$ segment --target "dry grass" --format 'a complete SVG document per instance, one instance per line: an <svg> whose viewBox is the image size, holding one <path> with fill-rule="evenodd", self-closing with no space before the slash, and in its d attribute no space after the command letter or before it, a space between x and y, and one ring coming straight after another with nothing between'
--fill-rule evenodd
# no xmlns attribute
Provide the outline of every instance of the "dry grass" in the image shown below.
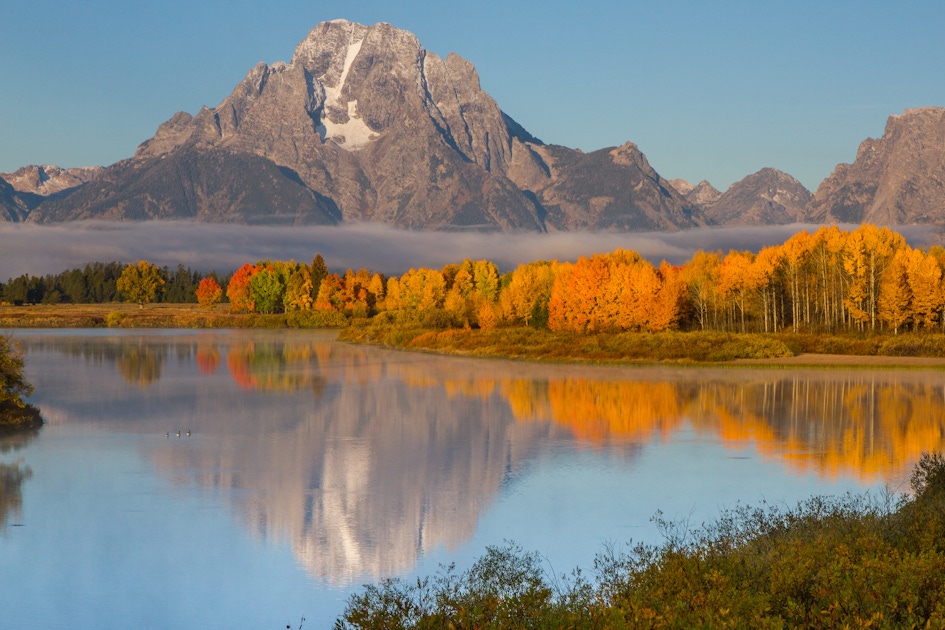
<svg viewBox="0 0 945 630"><path fill-rule="evenodd" d="M23 328L84 328L107 327L134 328L230 328L339 327L346 324L340 314L323 314L319 312L264 315L249 313L230 313L228 305L217 305L211 309L202 308L195 304L150 304L141 306L125 303L108 303L104 304L75 304L16 306L6 305L0 306L0 329Z"/></svg>

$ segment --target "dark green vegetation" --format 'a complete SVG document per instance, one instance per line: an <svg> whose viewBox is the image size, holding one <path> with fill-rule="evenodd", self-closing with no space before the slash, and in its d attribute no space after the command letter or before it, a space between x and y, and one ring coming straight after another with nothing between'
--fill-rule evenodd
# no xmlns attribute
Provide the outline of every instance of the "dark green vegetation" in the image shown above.
<svg viewBox="0 0 945 630"><path fill-rule="evenodd" d="M24 361L22 354L14 345L11 339L5 336L0 336L0 433L35 428L43 424L38 409L24 402L23 398L32 394L34 388L25 378L23 373Z"/></svg>
<svg viewBox="0 0 945 630"><path fill-rule="evenodd" d="M50 274L42 277L24 274L0 284L0 301L15 305L32 304L100 304L119 300L119 292L116 285L126 265L118 262L101 263L95 262L56 274ZM179 265L174 271L166 267L161 270L164 283L155 301L165 303L197 303L196 288L203 277L201 273ZM212 272L209 276L217 277Z"/></svg>
<svg viewBox="0 0 945 630"><path fill-rule="evenodd" d="M623 552L610 548L597 556L590 577L576 570L568 577L549 574L541 557L511 544L489 550L465 573L446 567L434 577L411 582L390 578L351 597L336 630L363 628L574 628L945 628L945 459L939 453L921 457L912 477L913 495L903 498L858 496L812 499L792 509L740 507L723 513L716 522L691 531L682 523L667 522L660 514L655 519L665 537L660 546L637 545Z"/></svg>

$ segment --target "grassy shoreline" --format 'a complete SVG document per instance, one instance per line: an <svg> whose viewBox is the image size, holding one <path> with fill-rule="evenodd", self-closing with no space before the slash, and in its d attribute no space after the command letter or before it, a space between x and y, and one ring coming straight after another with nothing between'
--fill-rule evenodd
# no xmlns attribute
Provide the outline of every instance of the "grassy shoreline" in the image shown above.
<svg viewBox="0 0 945 630"><path fill-rule="evenodd" d="M720 332L608 333L589 334L559 333L529 328L508 328L489 331L453 329L439 330L404 324L370 323L363 322L340 331L339 338L344 341L368 344L397 349L451 355L561 363L628 365L669 364L679 366L749 366L795 368L804 367L945 369L945 335L876 335L871 337L788 333L724 333Z"/></svg>
<svg viewBox="0 0 945 630"><path fill-rule="evenodd" d="M233 313L225 303L208 310L195 304L147 304L108 303L68 305L0 306L0 330L23 328L169 328L192 329L257 328L340 328L339 340L403 350L462 356L558 363L641 365L647 364L753 366L793 368L804 367L945 369L945 335L938 333L914 334L754 333L731 333L708 331L651 333L561 333L527 327L499 328L493 330L432 328L415 322L391 322L391 318L349 321L337 312L311 311L280 314Z"/></svg>

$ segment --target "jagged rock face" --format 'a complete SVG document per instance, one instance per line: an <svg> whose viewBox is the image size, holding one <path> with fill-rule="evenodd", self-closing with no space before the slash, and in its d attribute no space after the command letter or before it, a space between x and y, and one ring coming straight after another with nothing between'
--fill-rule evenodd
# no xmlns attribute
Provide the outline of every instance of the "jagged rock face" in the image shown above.
<svg viewBox="0 0 945 630"><path fill-rule="evenodd" d="M713 223L724 225L775 225L802 222L806 220L806 209L812 197L811 193L797 180L784 172L770 168L765 168L733 184L713 202L704 205L705 216Z"/></svg>
<svg viewBox="0 0 945 630"><path fill-rule="evenodd" d="M722 194L706 180L702 180L699 184L695 185L681 179L675 179L668 181L689 203L699 207L707 206L718 201Z"/></svg>
<svg viewBox="0 0 945 630"><path fill-rule="evenodd" d="M204 108L195 116L180 112L160 126L154 137L140 145L133 159L111 166L91 185L63 200L45 203L31 214L30 221L62 221L94 216L113 218L191 216L203 220L228 221L265 220L266 212L296 220L378 221L410 229L544 230L549 229L676 229L701 224L697 210L655 173L634 145L586 154L561 147L547 147L504 113L482 89L474 66L454 53L443 59L423 49L414 35L383 23L369 27L344 21L320 23L297 47L290 63L258 64L216 108ZM263 181L279 194L268 203L258 198L247 208L247 180ZM180 173L200 176L192 187L170 170L177 163ZM226 164L231 161L244 170L233 176ZM305 200L296 185L309 189L311 199ZM285 196L291 199L292 208L277 206ZM249 159L259 173L248 173ZM239 194L228 186L245 186Z"/></svg>
<svg viewBox="0 0 945 630"><path fill-rule="evenodd" d="M100 166L64 169L53 165L31 165L23 167L12 173L0 173L0 179L7 181L18 193L26 193L43 197L47 197L82 185L93 179L104 169Z"/></svg>
<svg viewBox="0 0 945 630"><path fill-rule="evenodd" d="M104 169L100 166L64 169L54 165L32 165L23 167L12 173L0 173L0 189L9 186L9 190L0 191L0 220L15 221L24 221L33 209L48 199L65 197L96 177Z"/></svg>
<svg viewBox="0 0 945 630"><path fill-rule="evenodd" d="M889 116L883 136L879 139L867 139L860 144L854 164L840 164L820 186L814 196L810 210L813 221L864 222L890 225L894 224L941 223L945 218L945 108L928 107L919 109L906 110L904 114Z"/></svg>

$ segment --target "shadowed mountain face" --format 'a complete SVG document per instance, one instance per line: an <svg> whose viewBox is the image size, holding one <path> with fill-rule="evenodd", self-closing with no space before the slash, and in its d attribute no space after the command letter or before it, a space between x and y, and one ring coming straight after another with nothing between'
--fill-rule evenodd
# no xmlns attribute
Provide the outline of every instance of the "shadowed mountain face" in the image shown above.
<svg viewBox="0 0 945 630"><path fill-rule="evenodd" d="M29 213L29 209L27 205L14 188L6 181L0 178L0 220L14 222L19 222L25 220Z"/></svg>
<svg viewBox="0 0 945 630"><path fill-rule="evenodd" d="M178 112L138 149L134 157L114 165L72 195L40 204L30 215L31 221L52 222L96 217L109 219L190 218L205 221L249 223L331 223L339 221L372 221L409 229L453 230L678 229L702 224L693 206L660 178L633 144L586 154L562 147L547 147L512 119L481 89L477 72L471 63L452 53L444 59L424 49L413 34L382 23L370 27L342 20L319 24L297 47L290 63L257 64L218 107L202 109L196 116Z"/></svg>

